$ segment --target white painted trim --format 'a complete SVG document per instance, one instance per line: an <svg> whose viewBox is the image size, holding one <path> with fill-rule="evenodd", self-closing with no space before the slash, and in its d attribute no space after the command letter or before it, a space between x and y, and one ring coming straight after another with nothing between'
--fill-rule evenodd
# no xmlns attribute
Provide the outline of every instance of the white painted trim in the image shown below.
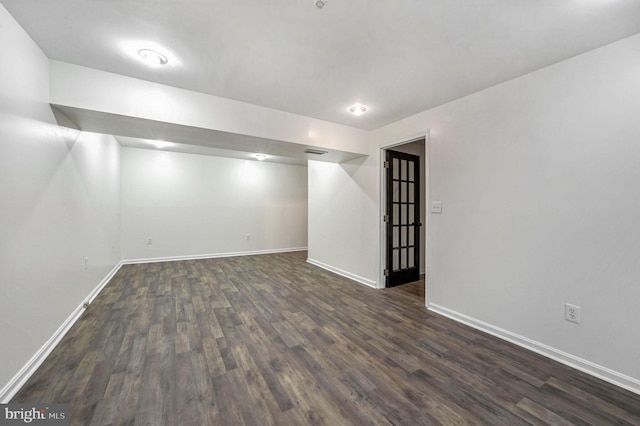
<svg viewBox="0 0 640 426"><path fill-rule="evenodd" d="M634 378L623 374L560 350L492 325L433 303L429 303L428 309L456 321L467 325L484 332L512 343L595 377L640 395L640 380Z"/></svg>
<svg viewBox="0 0 640 426"><path fill-rule="evenodd" d="M431 197L431 140L430 129L426 131L425 140L425 170L425 198L424 203L425 213L425 236L426 240L425 245L425 251L424 256L426 257L425 262L425 306L428 306L430 302L430 291L428 291L430 285L431 245L431 211L430 213Z"/></svg>
<svg viewBox="0 0 640 426"><path fill-rule="evenodd" d="M378 201L378 226L377 239L379 250L376 265L377 282L376 287L380 289L385 288L386 282L384 271L386 264L386 225L384 221L384 216L386 213L386 206L385 171L384 167L386 146L382 146L377 150L378 160L378 171L379 175L377 183Z"/></svg>
<svg viewBox="0 0 640 426"><path fill-rule="evenodd" d="M119 262L103 279L94 289L88 296L84 302L88 304L91 304L113 277L119 270L123 266L123 262Z"/></svg>
<svg viewBox="0 0 640 426"><path fill-rule="evenodd" d="M54 333L36 353L0 391L0 403L4 404L9 402L41 365L59 343L85 310L84 303L91 303L123 265L120 261L101 281L90 293L83 303L76 307L70 315Z"/></svg>
<svg viewBox="0 0 640 426"><path fill-rule="evenodd" d="M219 258L244 256L282 253L308 251L308 247L298 247L294 248L271 249L254 251L232 252L195 255L173 256L165 257L151 258L131 259L123 260L121 264L136 264L149 263L164 262L188 260Z"/></svg>
<svg viewBox="0 0 640 426"><path fill-rule="evenodd" d="M357 282L368 286L373 288L377 288L375 280L368 279L346 271L340 269L310 258L307 258L307 262L313 265L329 271L352 280Z"/></svg>

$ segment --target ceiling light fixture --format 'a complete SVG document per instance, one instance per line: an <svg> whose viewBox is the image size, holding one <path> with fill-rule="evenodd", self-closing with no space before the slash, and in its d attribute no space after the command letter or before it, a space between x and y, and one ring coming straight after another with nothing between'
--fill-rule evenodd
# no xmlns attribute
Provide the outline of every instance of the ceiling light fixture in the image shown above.
<svg viewBox="0 0 640 426"><path fill-rule="evenodd" d="M148 49L141 49L138 51L138 55L151 65L163 65L167 64L168 60L166 56L154 50Z"/></svg>
<svg viewBox="0 0 640 426"><path fill-rule="evenodd" d="M253 155L257 160L262 161L263 161L269 157L265 154L258 153Z"/></svg>
<svg viewBox="0 0 640 426"><path fill-rule="evenodd" d="M348 109L351 113L357 116L359 116L363 114L367 111L367 107L366 107L363 105L359 104L355 104Z"/></svg>
<svg viewBox="0 0 640 426"><path fill-rule="evenodd" d="M327 1L328 0L316 0L315 3L316 7L321 9L322 8L326 5Z"/></svg>

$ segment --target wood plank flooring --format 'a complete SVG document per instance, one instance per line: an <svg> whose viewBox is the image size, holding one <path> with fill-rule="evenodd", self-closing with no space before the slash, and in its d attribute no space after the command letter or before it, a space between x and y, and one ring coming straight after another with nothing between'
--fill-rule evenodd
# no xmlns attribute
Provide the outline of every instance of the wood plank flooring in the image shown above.
<svg viewBox="0 0 640 426"><path fill-rule="evenodd" d="M434 425L640 425L640 397L528 351L425 310L422 282L384 290L373 290L305 263L306 252L292 253L124 266L79 320L37 372L16 396L12 402L71 403L71 424L86 425Z"/></svg>

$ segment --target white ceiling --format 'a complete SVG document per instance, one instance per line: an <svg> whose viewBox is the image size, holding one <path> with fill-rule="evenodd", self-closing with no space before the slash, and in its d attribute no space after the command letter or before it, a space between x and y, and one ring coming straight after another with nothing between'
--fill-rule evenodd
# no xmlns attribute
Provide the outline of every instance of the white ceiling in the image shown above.
<svg viewBox="0 0 640 426"><path fill-rule="evenodd" d="M364 129L374 129L416 113L634 34L640 32L640 0L329 0L323 9L316 8L312 0L1 0L0 1L50 58L330 121ZM150 68L122 50L124 44L138 41L163 46L171 61L167 67ZM370 111L362 117L353 117L345 110L356 101L367 105Z"/></svg>

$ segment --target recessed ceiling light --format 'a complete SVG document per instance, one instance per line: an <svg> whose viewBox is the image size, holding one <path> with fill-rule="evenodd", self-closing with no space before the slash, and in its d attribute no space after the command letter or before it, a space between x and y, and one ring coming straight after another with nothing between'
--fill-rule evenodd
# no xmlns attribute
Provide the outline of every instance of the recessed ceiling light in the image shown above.
<svg viewBox="0 0 640 426"><path fill-rule="evenodd" d="M359 116L363 114L367 111L367 107L366 107L363 105L359 104L355 104L348 109L351 113L357 116Z"/></svg>
<svg viewBox="0 0 640 426"><path fill-rule="evenodd" d="M262 161L263 161L269 157L265 154L258 153L253 155L257 160Z"/></svg>
<svg viewBox="0 0 640 426"><path fill-rule="evenodd" d="M129 58L137 62L144 61L147 66L157 68L162 67L175 69L182 66L180 59L171 49L151 39L122 39L117 42L119 50Z"/></svg>
<svg viewBox="0 0 640 426"><path fill-rule="evenodd" d="M168 61L167 57L161 53L154 50L148 49L141 49L138 51L138 55L151 65L165 65Z"/></svg>

